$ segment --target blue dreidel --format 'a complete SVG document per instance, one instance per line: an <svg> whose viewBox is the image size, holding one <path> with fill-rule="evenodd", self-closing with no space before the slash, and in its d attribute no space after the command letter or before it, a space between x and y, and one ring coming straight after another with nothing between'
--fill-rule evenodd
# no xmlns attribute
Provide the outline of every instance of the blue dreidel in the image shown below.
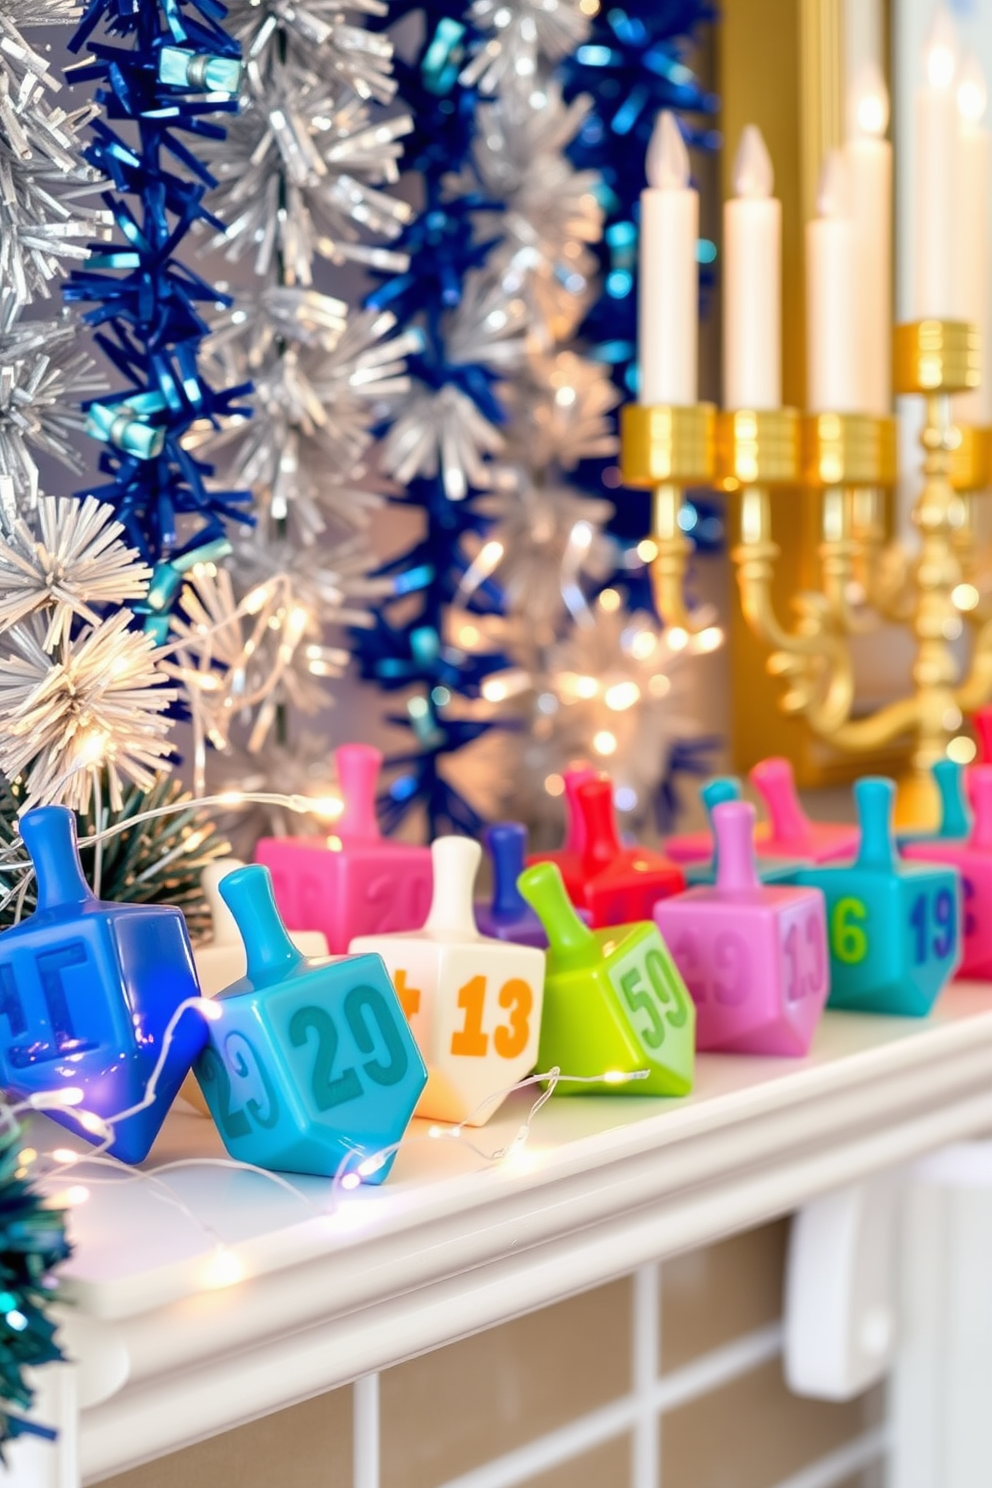
<svg viewBox="0 0 992 1488"><path fill-rule="evenodd" d="M479 933L485 936L546 949L548 944L545 930L539 918L520 894L517 882L526 865L527 831L523 824L508 822L493 825L485 830L484 839L492 861L493 877L493 896L490 904L475 903L475 918Z"/></svg>
<svg viewBox="0 0 992 1488"><path fill-rule="evenodd" d="M719 861L718 843L713 816L715 809L721 805L740 801L742 793L739 780L735 777L716 777L700 787L700 795L709 818L712 855L705 861L686 864L684 870L688 886L711 886L717 882ZM759 881L764 884L789 883L803 864L801 860L791 861L786 859L754 857L755 867Z"/></svg>
<svg viewBox="0 0 992 1488"><path fill-rule="evenodd" d="M231 1157L269 1169L333 1177L349 1154L364 1180L378 1184L388 1175L395 1153L377 1164L376 1157L403 1137L428 1074L381 958L373 953L314 964L296 949L279 916L268 868L253 864L223 878L219 891L233 915L245 945L247 973L216 997L222 1016L209 1024L209 1044L195 1065L196 1076Z"/></svg>
<svg viewBox="0 0 992 1488"><path fill-rule="evenodd" d="M20 819L20 833L34 864L38 895L35 913L0 936L0 1082L10 1095L20 1098L71 1087L84 1092L77 1109L109 1120L141 1103L162 1052L166 1031L182 1002L200 995L182 912L167 906L118 904L98 900L86 882L79 862L75 816L63 806L49 806L31 810ZM126 1163L139 1163L147 1155L176 1094L207 1037L206 1020L192 1008L178 1018L150 1105L114 1124L115 1136L107 1151ZM70 1112L51 1111L52 1118L78 1133L81 1128Z"/></svg>
<svg viewBox="0 0 992 1488"><path fill-rule="evenodd" d="M863 778L854 787L861 834L859 853L852 866L813 865L798 872L795 883L821 889L826 898L831 967L830 1007L909 1016L924 1016L960 964L962 944L960 875L954 868L899 861L891 828L895 785L884 778Z"/></svg>
<svg viewBox="0 0 992 1488"><path fill-rule="evenodd" d="M940 811L939 822L936 831L908 831L897 834L897 841L900 848L913 843L942 842L963 842L971 833L972 819L965 795L965 768L959 763L945 758L936 762L930 769L938 792Z"/></svg>

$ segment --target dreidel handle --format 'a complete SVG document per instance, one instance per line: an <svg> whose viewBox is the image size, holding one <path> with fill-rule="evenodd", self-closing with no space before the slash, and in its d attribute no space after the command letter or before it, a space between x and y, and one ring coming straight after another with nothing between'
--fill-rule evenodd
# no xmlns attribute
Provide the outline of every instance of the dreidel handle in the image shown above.
<svg viewBox="0 0 992 1488"><path fill-rule="evenodd" d="M492 859L494 883L492 909L495 915L505 919L525 915L529 908L518 890L517 881L526 865L527 828L519 823L507 822L493 825L485 831L485 842Z"/></svg>
<svg viewBox="0 0 992 1488"><path fill-rule="evenodd" d="M598 778L598 773L592 766L584 765L567 768L563 775L567 812L566 834L564 844L564 851L574 853L581 857L584 851L586 838L584 820L578 798L578 793L581 786L588 782Z"/></svg>
<svg viewBox="0 0 992 1488"><path fill-rule="evenodd" d="M96 898L83 875L79 854L75 814L62 805L50 805L29 810L19 818L20 834L34 865L37 888L37 909L41 911L78 906Z"/></svg>
<svg viewBox="0 0 992 1488"><path fill-rule="evenodd" d="M356 743L342 745L334 752L335 765L344 803L344 809L337 825L336 834L345 843L352 841L381 841L376 811L376 791L383 758L380 750L368 745Z"/></svg>
<svg viewBox="0 0 992 1488"><path fill-rule="evenodd" d="M741 783L735 776L719 776L705 782L700 788L700 796L707 813L708 818L712 824L713 812L717 806L727 803L740 801L742 792Z"/></svg>
<svg viewBox="0 0 992 1488"><path fill-rule="evenodd" d="M248 977L257 988L282 981L304 958L290 939L276 906L271 875L267 867L260 865L247 865L221 878L218 891L232 914L245 948Z"/></svg>
<svg viewBox="0 0 992 1488"><path fill-rule="evenodd" d="M542 862L526 869L518 881L521 895L538 916L547 935L550 948L562 970L579 969L594 966L600 958L599 946L595 937L576 912L569 898L557 863Z"/></svg>
<svg viewBox="0 0 992 1488"><path fill-rule="evenodd" d="M597 777L580 785L577 797L584 824L585 844L583 855L583 868L587 875L594 875L609 866L623 852L617 831L614 811L612 781Z"/></svg>
<svg viewBox="0 0 992 1488"><path fill-rule="evenodd" d="M810 824L798 797L791 763L783 757L772 757L758 763L750 772L750 778L765 802L771 821L774 838L779 840L799 842L808 837Z"/></svg>
<svg viewBox="0 0 992 1488"><path fill-rule="evenodd" d="M932 765L932 774L939 793L941 813L939 833L943 837L966 837L969 833L971 821L964 793L964 770L960 763L945 758Z"/></svg>
<svg viewBox="0 0 992 1488"><path fill-rule="evenodd" d="M880 871L892 871L898 862L893 832L893 813L896 790L894 782L884 777L863 777L854 784L854 795L858 813L861 836L857 862L859 867Z"/></svg>
<svg viewBox="0 0 992 1488"><path fill-rule="evenodd" d="M230 874L245 867L244 861L228 856L208 864L201 876L201 886L210 911L212 923L212 945L228 947L240 945L242 937L236 920L220 892L220 884Z"/></svg>
<svg viewBox="0 0 992 1488"><path fill-rule="evenodd" d="M968 792L973 811L973 825L969 841L971 847L984 851L992 851L992 764L983 764L972 767L968 774Z"/></svg>
<svg viewBox="0 0 992 1488"><path fill-rule="evenodd" d="M473 903L475 882L481 858L481 848L478 842L462 836L444 836L434 840L431 845L433 877L433 893L431 906L424 929L454 941L470 941L478 938Z"/></svg>
<svg viewBox="0 0 992 1488"><path fill-rule="evenodd" d="M752 891L760 887L754 860L754 830L756 818L755 808L749 803L731 800L715 806L712 814L713 826L718 862L716 885L718 891L730 894Z"/></svg>

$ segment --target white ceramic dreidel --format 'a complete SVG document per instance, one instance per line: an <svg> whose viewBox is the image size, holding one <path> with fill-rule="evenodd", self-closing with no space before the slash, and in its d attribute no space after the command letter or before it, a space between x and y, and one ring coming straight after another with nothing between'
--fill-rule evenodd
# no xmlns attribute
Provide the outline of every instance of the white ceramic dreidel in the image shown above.
<svg viewBox="0 0 992 1488"><path fill-rule="evenodd" d="M419 932L357 937L350 945L351 954L375 952L383 958L428 1068L428 1082L415 1113L433 1120L482 1125L496 1112L504 1094L533 1070L537 1058L544 990L545 953L540 949L483 937L477 929L473 908L474 885L481 857L480 844L463 837L442 837L432 843L433 898L428 918Z"/></svg>

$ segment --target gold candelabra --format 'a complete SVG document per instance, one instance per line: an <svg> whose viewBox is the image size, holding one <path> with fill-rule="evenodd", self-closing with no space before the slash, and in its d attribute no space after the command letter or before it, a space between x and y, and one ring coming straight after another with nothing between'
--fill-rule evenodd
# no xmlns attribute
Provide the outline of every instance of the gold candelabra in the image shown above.
<svg viewBox="0 0 992 1488"><path fill-rule="evenodd" d="M815 734L844 750L861 753L904 738L912 741L913 769L923 775L943 755L967 714L992 698L992 608L980 598L982 558L975 497L990 481L992 431L956 428L951 417L951 395L977 386L980 374L978 332L961 322L926 320L896 328L894 382L896 392L926 397L926 420L921 438L923 485L911 517L919 534L918 552L886 539L885 492L896 480L895 420L854 414L802 415L794 409L716 412L709 404L686 408L629 406L622 411L622 465L625 484L654 490L654 586L658 610L666 625L693 628L682 593L690 545L679 519L686 488L714 483L741 492L740 541L734 552L744 618L771 650L767 667L783 681L782 709L806 719ZM821 497L820 588L794 595L798 618L792 630L782 624L772 602L772 583L781 553L772 536L772 506L800 486L817 490ZM851 641L885 622L908 626L916 640L909 695L859 717ZM967 674L962 678L957 644L967 622L975 631Z"/></svg>

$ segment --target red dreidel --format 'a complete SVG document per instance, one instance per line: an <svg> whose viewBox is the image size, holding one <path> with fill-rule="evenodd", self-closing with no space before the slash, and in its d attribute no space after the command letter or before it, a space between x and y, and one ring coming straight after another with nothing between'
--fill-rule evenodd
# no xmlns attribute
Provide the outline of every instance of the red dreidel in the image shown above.
<svg viewBox="0 0 992 1488"><path fill-rule="evenodd" d="M820 863L849 859L855 856L859 850L860 832L857 825L814 822L806 814L798 798L791 763L783 758L769 758L756 765L750 773L750 778L764 800L771 821L757 829L755 840L761 855L799 859Z"/></svg>
<svg viewBox="0 0 992 1488"><path fill-rule="evenodd" d="M698 887L656 906L654 919L697 1006L697 1049L714 1051L795 1056L806 1054L830 991L824 896L818 890L760 884L753 848L755 809L746 802L727 802L712 811L719 867L715 887Z"/></svg>
<svg viewBox="0 0 992 1488"><path fill-rule="evenodd" d="M344 811L333 835L326 840L263 838L256 847L255 860L271 870L277 905L286 928L291 931L316 930L325 934L331 953L343 955L354 937L413 929L422 924L432 897L432 869L429 848L383 840L378 828L375 809L376 785L382 761L381 753L368 745L342 745L335 753L336 769L344 800Z"/></svg>
<svg viewBox="0 0 992 1488"><path fill-rule="evenodd" d="M919 861L946 863L960 869L963 900L963 955L959 975L964 977L992 979L992 764L973 766L968 775L967 788L973 814L973 825L970 835L964 840L937 838L904 844L902 856Z"/></svg>
<svg viewBox="0 0 992 1488"><path fill-rule="evenodd" d="M590 915L590 923L593 928L630 924L650 919L657 902L685 890L685 879L680 869L661 854L640 847L624 848L619 838L614 812L612 783L608 780L595 779L582 783L577 792L579 808L583 816L586 838L582 861L584 880L583 902Z"/></svg>
<svg viewBox="0 0 992 1488"><path fill-rule="evenodd" d="M587 782L603 778L599 772L588 766L577 766L564 770L563 777L566 806L566 835L562 849L529 855L527 859L528 866L543 862L552 862L558 866L567 891L573 903L581 904L583 900L585 877L582 860L585 846L585 824L578 798L579 788Z"/></svg>

